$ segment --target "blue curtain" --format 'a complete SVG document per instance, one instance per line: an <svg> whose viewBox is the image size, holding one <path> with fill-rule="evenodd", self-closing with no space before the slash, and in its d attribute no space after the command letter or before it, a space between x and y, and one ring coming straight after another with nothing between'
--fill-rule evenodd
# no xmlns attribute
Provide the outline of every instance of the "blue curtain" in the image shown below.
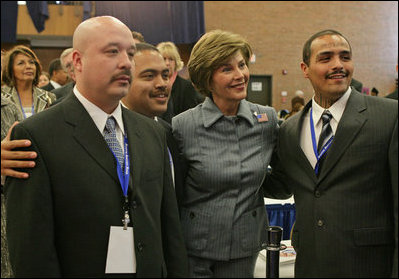
<svg viewBox="0 0 399 279"><path fill-rule="evenodd" d="M1 1L1 42L4 43L15 43L16 41L17 18L18 12L18 8L17 1Z"/></svg>
<svg viewBox="0 0 399 279"><path fill-rule="evenodd" d="M132 31L137 31L143 34L145 41L154 45L164 41L172 41L177 44L190 43L195 43L205 31L204 20L203 1L116 1L112 2L108 1L96 1L96 16L109 15L116 17L126 24Z"/></svg>
<svg viewBox="0 0 399 279"><path fill-rule="evenodd" d="M296 212L295 211L295 204L283 204L285 205L277 204L269 204L271 205L266 205L266 208L269 220L269 225L272 226L279 226L283 228L283 235L282 240L289 240L290 238L290 233L293 225L295 221Z"/></svg>
<svg viewBox="0 0 399 279"><path fill-rule="evenodd" d="M49 14L47 1L26 1L27 8L29 12L31 18L38 33L42 32L45 28L45 21L49 18Z"/></svg>

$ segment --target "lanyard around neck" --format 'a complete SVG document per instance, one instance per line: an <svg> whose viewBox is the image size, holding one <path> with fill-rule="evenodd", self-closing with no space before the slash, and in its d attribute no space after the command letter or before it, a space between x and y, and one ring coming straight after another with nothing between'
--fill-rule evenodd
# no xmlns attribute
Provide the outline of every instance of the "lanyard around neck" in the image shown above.
<svg viewBox="0 0 399 279"><path fill-rule="evenodd" d="M310 125L312 142L313 150L316 157L317 161L315 168L315 173L318 174L319 168L320 160L325 153L327 152L331 145L333 140L334 136L331 136L331 137L322 148L319 155L317 148L315 133L315 131L312 114L312 107L310 110Z"/></svg>
<svg viewBox="0 0 399 279"><path fill-rule="evenodd" d="M24 119L28 118L27 117L24 110L20 96L20 95L16 87L15 88L15 89L17 93L19 100L20 105L23 115ZM34 113L34 108L33 93L32 94L32 105L31 110L33 116Z"/></svg>

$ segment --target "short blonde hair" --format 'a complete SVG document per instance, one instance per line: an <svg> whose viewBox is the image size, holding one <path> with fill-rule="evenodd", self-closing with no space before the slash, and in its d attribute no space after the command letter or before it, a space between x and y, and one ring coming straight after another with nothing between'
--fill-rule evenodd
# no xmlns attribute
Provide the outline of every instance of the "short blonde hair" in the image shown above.
<svg viewBox="0 0 399 279"><path fill-rule="evenodd" d="M248 42L242 36L226 31L216 30L205 33L194 46L192 50L188 64L188 69L191 81L199 92L204 95L209 97L211 96L210 85L213 73L218 68L227 60L238 51L240 51L247 65L253 52Z"/></svg>
<svg viewBox="0 0 399 279"><path fill-rule="evenodd" d="M184 63L181 58L177 47L176 46L173 42L167 41L169 42L162 42L160 43L156 46L159 50L162 55L162 56L166 57L165 56L172 58L175 61L176 67L175 71L178 71L182 69L184 65Z"/></svg>

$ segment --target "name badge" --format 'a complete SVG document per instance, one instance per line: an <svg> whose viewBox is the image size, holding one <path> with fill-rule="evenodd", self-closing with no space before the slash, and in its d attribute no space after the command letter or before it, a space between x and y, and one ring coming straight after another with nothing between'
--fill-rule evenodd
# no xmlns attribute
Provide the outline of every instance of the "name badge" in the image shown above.
<svg viewBox="0 0 399 279"><path fill-rule="evenodd" d="M126 231L123 226L110 226L110 233L106 264L106 268L105 273L136 273L136 259L134 245L134 241L133 228L128 226Z"/></svg>

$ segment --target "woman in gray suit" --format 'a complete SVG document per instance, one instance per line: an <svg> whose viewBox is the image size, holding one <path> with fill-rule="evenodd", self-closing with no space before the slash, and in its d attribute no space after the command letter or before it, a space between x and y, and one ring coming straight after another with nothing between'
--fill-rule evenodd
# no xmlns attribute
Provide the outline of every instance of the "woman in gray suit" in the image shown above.
<svg viewBox="0 0 399 279"><path fill-rule="evenodd" d="M193 48L188 65L190 77L197 90L206 96L205 102L172 118L173 133L178 142L180 150L187 163L187 173L181 210L181 220L186 244L189 256L190 277L238 278L253 277L254 269L258 253L266 239L266 230L268 222L263 198L264 194L269 197L286 198L287 194L279 193L261 187L278 135L278 119L274 109L245 101L249 76L248 64L252 51L248 42L239 35L219 30L215 30L205 34Z"/></svg>

